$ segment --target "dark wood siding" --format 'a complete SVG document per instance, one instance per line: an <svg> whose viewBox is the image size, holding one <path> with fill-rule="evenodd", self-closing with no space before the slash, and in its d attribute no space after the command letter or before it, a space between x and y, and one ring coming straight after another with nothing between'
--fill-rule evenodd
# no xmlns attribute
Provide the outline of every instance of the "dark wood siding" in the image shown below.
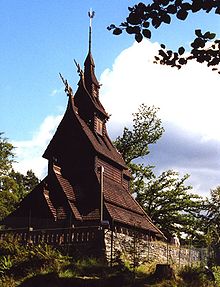
<svg viewBox="0 0 220 287"><path fill-rule="evenodd" d="M128 190L129 190L129 181L127 179L123 178L122 183L124 188Z"/></svg>
<svg viewBox="0 0 220 287"><path fill-rule="evenodd" d="M122 171L113 166L112 166L106 162L97 158L96 163L96 168L100 168L98 167L103 166L104 168L104 176L108 177L108 178L112 179L117 182L120 183L122 182Z"/></svg>

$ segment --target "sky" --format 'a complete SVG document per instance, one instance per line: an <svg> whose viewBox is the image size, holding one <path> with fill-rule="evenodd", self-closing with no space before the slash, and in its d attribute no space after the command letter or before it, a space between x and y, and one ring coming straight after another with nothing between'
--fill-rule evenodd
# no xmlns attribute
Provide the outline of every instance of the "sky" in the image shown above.
<svg viewBox="0 0 220 287"><path fill-rule="evenodd" d="M191 175L187 183L193 185L193 191L205 196L209 195L210 190L220 185L220 133L219 128L220 116L219 109L220 97L219 93L220 75L213 72L204 65L192 62L180 70L152 63L161 42L173 50L182 45L189 49L189 44L193 39L195 29L201 28L204 32L208 31L215 32L220 39L220 15L201 13L190 15L186 22L173 19L171 24L152 31L152 39L136 43L131 35L114 36L106 27L112 23L119 24L124 21L128 13L127 7L137 3L131 0L34 0L0 0L0 28L1 34L0 57L0 130L16 148L16 162L14 168L23 173L31 168L41 180L46 175L47 163L42 156L59 123L66 108L67 100L59 74L68 80L75 92L77 88L78 76L74 58L82 67L88 51L88 30L89 24L88 11L92 8L95 12L92 37L92 52L96 67L96 74L101 84L100 99L111 117L108 124L108 130L112 139L121 134L124 126L131 126L132 113L136 112L140 104L159 107L158 118L159 116L166 131L156 144L150 146L150 155L144 159L146 163L155 165L155 171L158 175L163 171L171 169L179 172L181 176L187 173Z"/></svg>

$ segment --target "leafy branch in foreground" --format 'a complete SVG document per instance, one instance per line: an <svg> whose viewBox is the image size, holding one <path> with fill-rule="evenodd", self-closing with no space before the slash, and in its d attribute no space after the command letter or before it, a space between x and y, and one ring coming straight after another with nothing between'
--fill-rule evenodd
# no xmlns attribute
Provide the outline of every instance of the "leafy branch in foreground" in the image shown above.
<svg viewBox="0 0 220 287"><path fill-rule="evenodd" d="M220 62L220 40L213 41L216 35L213 33L207 32L203 34L200 29L194 31L196 36L197 36L191 44L192 49L188 55L183 53L185 53L185 47L180 47L176 53L171 50L166 50L166 46L162 43L161 48L159 51L159 55L155 57L155 62L153 63L158 63L164 65L168 65L172 67L176 67L179 69L189 61L195 59L197 62L202 63L206 62L208 67L212 67L212 71L218 71L219 75L220 73L218 66Z"/></svg>
<svg viewBox="0 0 220 287"><path fill-rule="evenodd" d="M212 11L218 16L220 13L220 0L193 0L189 1L177 0L154 0L149 4L145 4L141 2L132 7L128 7L129 13L125 21L118 26L112 24L106 28L112 30L114 35L120 35L123 31L134 36L136 41L140 43L144 37L150 39L152 34L152 28L158 29L163 24L171 24L171 17L175 15L177 19L184 21L188 16L190 12L194 13L204 11L208 13ZM157 63L169 65L173 67L181 68L181 66L186 64L188 60L195 59L200 63L207 62L207 66L217 66L220 62L220 56L219 52L220 48L220 40L215 40L211 45L207 47L206 42L215 38L215 34L208 31L202 35L200 28L196 32L196 37L191 44L192 48L189 56L183 56L185 50L182 46L178 50L178 52L174 52L170 50L166 51L164 43L161 45L161 49L159 53L159 57L155 57ZM214 68L211 70L218 70L218 68Z"/></svg>
<svg viewBox="0 0 220 287"><path fill-rule="evenodd" d="M112 24L106 28L109 30L112 30L114 35L120 35L124 31L135 36L135 40L138 42L142 41L143 37L151 38L150 26L153 26L153 28L159 28L161 24L171 24L171 16L176 15L176 18L185 21L190 11L194 13L198 12L202 10L208 13L213 10L215 10L215 14L220 14L220 5L219 1L213 0L194 0L186 2L183 2L183 0L153 0L151 4L145 4L141 2L137 4L132 7L128 7L129 14L125 21L118 26Z"/></svg>

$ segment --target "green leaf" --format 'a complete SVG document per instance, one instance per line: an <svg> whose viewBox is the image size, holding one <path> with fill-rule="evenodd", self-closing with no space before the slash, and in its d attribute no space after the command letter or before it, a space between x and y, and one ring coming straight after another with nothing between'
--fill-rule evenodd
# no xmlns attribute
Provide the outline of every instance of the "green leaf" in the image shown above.
<svg viewBox="0 0 220 287"><path fill-rule="evenodd" d="M113 34L115 35L119 35L123 32L122 31L120 28L116 28L113 30Z"/></svg>
<svg viewBox="0 0 220 287"><path fill-rule="evenodd" d="M203 48L205 45L206 41L200 38L196 38L192 44L191 45L192 47L196 49L201 48Z"/></svg>
<svg viewBox="0 0 220 287"><path fill-rule="evenodd" d="M177 13L176 15L178 19L183 20L185 20L187 18L188 14L188 12L186 10L182 9L180 9Z"/></svg>
<svg viewBox="0 0 220 287"><path fill-rule="evenodd" d="M184 58L180 58L179 61L180 66L181 65L185 65L187 62L188 61Z"/></svg>
<svg viewBox="0 0 220 287"><path fill-rule="evenodd" d="M142 33L144 36L145 37L149 39L151 38L151 31L147 29L143 29L142 32Z"/></svg>
<svg viewBox="0 0 220 287"><path fill-rule="evenodd" d="M127 18L127 22L132 25L137 25L141 24L141 18L140 18L138 13L131 12L129 16Z"/></svg>
<svg viewBox="0 0 220 287"><path fill-rule="evenodd" d="M140 33L140 28L137 26L129 26L126 28L126 32L129 34L136 34Z"/></svg>
<svg viewBox="0 0 220 287"><path fill-rule="evenodd" d="M143 37L141 33L137 33L139 34L135 34L135 40L139 43L142 41Z"/></svg>
<svg viewBox="0 0 220 287"><path fill-rule="evenodd" d="M163 22L167 24L170 24L171 22L171 17L167 14L165 14L161 17Z"/></svg>
<svg viewBox="0 0 220 287"><path fill-rule="evenodd" d="M180 55L184 54L185 50L185 48L184 47L180 47L178 50L179 55Z"/></svg>
<svg viewBox="0 0 220 287"><path fill-rule="evenodd" d="M166 10L168 12L166 13L175 14L177 11L177 7L176 6L171 4L171 5L168 6Z"/></svg>
<svg viewBox="0 0 220 287"><path fill-rule="evenodd" d="M150 25L151 24L147 21L146 20L143 24L144 29L145 28L148 28Z"/></svg>
<svg viewBox="0 0 220 287"><path fill-rule="evenodd" d="M202 37L203 36L201 32L201 29L197 29L196 31L195 29L195 35L198 37Z"/></svg>
<svg viewBox="0 0 220 287"><path fill-rule="evenodd" d="M204 35L204 37L211 40L215 38L216 36L216 34L214 33L206 32Z"/></svg>

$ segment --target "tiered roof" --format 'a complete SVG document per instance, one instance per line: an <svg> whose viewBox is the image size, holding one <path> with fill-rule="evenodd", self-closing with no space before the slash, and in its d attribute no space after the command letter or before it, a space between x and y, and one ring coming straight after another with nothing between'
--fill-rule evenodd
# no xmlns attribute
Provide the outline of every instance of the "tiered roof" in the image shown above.
<svg viewBox="0 0 220 287"><path fill-rule="evenodd" d="M78 70L80 77L77 92L73 95L72 90L67 81L63 79L65 86L65 90L69 98L67 108L63 118L44 153L43 157L49 160L48 169L48 174L44 179L20 204L17 210L5 219L4 224L13 226L21 226L28 221L21 218L32 220L32 224L39 219L43 227L43 219L51 224L69 224L70 218L73 223L79 226L83 225L100 224L101 216L100 196L102 191L104 203L103 207L104 215L104 219L109 221L110 225L117 225L129 228L137 228L141 230L145 233L150 233L163 238L161 231L153 224L151 220L145 212L132 196L129 190L129 182L131 178L129 171L121 155L112 144L107 132L106 123L109 117L99 99L99 90L100 86L95 74L95 66L90 47L89 51L84 64L84 71L78 66ZM102 187L99 168L101 166L105 166L105 171L103 175L103 185ZM16 222L15 218L20 218L19 224L14 222Z"/></svg>

